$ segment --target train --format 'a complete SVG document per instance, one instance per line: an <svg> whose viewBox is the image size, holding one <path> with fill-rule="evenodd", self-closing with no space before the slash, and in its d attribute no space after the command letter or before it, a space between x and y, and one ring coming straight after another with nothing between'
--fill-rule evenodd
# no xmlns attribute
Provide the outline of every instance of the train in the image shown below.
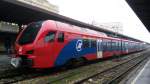
<svg viewBox="0 0 150 84"><path fill-rule="evenodd" d="M58 21L50 20L46 20L44 21L32 22L18 34L17 38L15 42L15 54L12 56L11 61L11 65L12 65L17 68L20 67L41 68L51 68L60 66L80 60L84 60L89 61L91 60L102 59L129 53L143 50L146 46L146 44L142 42L139 42L121 38L117 38L111 37L106 34L103 32L101 32L81 27L66 23Z"/></svg>

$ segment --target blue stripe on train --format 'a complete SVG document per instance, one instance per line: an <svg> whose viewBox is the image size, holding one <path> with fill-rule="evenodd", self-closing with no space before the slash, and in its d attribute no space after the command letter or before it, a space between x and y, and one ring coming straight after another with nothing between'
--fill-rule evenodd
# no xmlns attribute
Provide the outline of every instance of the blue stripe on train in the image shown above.
<svg viewBox="0 0 150 84"><path fill-rule="evenodd" d="M77 51L76 46L76 44L79 39L75 39L71 41L70 41L62 50L59 54L55 62L55 66L57 66L65 64L66 62L67 61L72 58L78 58L85 55L93 53L96 53L96 48L84 48L82 47L81 51Z"/></svg>

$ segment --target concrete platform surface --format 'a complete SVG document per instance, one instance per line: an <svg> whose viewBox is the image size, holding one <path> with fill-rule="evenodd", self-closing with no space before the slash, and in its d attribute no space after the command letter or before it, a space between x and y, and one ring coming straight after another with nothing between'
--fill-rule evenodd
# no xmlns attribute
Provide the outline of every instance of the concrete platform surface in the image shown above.
<svg viewBox="0 0 150 84"><path fill-rule="evenodd" d="M144 66L140 71L139 69L137 74L134 74L133 78L132 76L131 79L125 84L150 84L150 59Z"/></svg>
<svg viewBox="0 0 150 84"><path fill-rule="evenodd" d="M11 57L10 57L7 55L0 55L0 71L7 70L13 67L11 65L10 63Z"/></svg>

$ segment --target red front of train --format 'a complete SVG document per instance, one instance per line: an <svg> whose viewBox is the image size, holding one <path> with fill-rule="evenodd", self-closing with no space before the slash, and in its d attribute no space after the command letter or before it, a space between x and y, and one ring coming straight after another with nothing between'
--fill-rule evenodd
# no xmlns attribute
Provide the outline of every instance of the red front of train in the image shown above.
<svg viewBox="0 0 150 84"><path fill-rule="evenodd" d="M53 42L43 42L46 41L44 38L47 33L48 35L48 32L52 32L52 34L54 30L55 32L55 29L52 29L56 27L56 26L53 21L48 23L40 22L34 22L36 23L32 23L27 26L27 28L26 28L20 32L19 36L18 36L16 41L15 43L16 55L12 58L11 63L13 66L18 67L22 66L36 68L47 68L52 67L54 66L53 62L55 58L54 55L51 59L51 57L54 51L53 50L54 47ZM55 47L56 49L58 48L56 47ZM51 28L47 28L50 27L51 27ZM53 38L52 40L54 40Z"/></svg>

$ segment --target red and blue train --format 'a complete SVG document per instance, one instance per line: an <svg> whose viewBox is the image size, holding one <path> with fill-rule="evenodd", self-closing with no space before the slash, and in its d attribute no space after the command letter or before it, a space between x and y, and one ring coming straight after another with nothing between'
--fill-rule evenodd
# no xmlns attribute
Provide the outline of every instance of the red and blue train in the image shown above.
<svg viewBox="0 0 150 84"><path fill-rule="evenodd" d="M119 38L108 37L105 33L92 30L84 28L69 24L57 21L49 20L44 21L34 22L30 24L25 28L21 31L16 40L15 45L15 51L16 49L15 55L11 60L11 64L15 67L19 67L24 66L34 68L50 68L63 65L69 62L70 61L81 59L88 60L93 60L98 59L107 58L118 55L131 53L132 52L143 50L145 48L145 44L141 42L132 41Z"/></svg>

